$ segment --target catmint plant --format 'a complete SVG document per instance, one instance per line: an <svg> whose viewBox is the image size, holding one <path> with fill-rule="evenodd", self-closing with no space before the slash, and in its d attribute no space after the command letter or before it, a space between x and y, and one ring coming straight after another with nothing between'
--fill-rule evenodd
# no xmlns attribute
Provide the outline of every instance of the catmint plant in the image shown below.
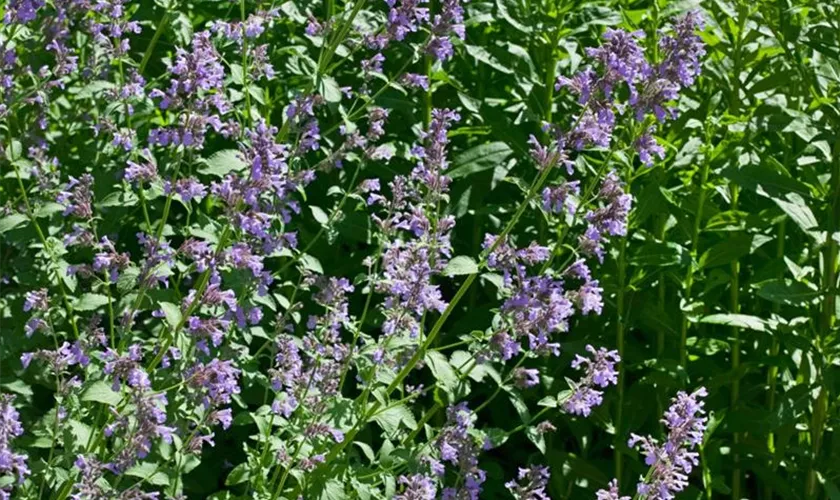
<svg viewBox="0 0 840 500"><path fill-rule="evenodd" d="M657 8L640 20L604 28L571 11L560 13L541 1L524 23L509 1L493 5L463 0L327 0L315 2L127 2L120 0L9 0L0 29L0 242L0 321L0 498L65 499L259 498L540 499L580 495L613 500L630 489L621 470L610 484L581 483L557 458L639 449L648 472L638 477L637 497L672 498L695 478L707 426L704 389L678 392L663 420L668 435L612 442L627 427L610 416L624 404L624 380L648 365L627 362L625 345L600 333L624 298L625 253L645 254L636 218L652 210L638 179L669 172L676 147L693 137L672 138L690 94L703 79L704 13L691 11L665 22ZM550 22L550 64L541 67L537 29ZM524 95L546 92L540 110ZM528 49L519 45L524 32L532 38Z"/></svg>

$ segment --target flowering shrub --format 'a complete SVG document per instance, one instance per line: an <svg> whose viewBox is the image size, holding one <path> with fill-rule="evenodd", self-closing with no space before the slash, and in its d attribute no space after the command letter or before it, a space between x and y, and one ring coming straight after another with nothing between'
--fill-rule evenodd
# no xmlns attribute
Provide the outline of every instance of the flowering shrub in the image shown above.
<svg viewBox="0 0 840 500"><path fill-rule="evenodd" d="M837 491L830 478L837 465L820 461L825 430L836 424L835 388L822 377L836 361L837 202L829 201L830 225L822 229L800 194L836 196L840 170L795 180L787 171L762 178L742 172L763 161L749 144L753 135L772 134L740 95L762 69L748 66L792 49L768 15L738 4L737 25L720 23L722 3L690 9L646 3L641 10L607 2L582 3L440 0L238 2L86 0L9 0L2 6L0 274L0 498L250 498L545 499L549 498L670 499L681 493L793 495L796 487L769 480L783 470L810 496ZM779 133L814 131L827 145L795 146L835 162L840 150L820 128L838 116L830 100L838 88L804 63L792 68L815 95L814 117ZM793 220L823 253L823 288L808 284L810 247L788 260L784 253L786 217ZM750 218L779 223L779 255L742 285L740 263L772 239L773 226ZM762 430L743 426L757 395L740 392L747 375L771 387ZM797 331L810 306L821 323L815 347L780 344L776 333ZM782 349L807 364L777 386ZM742 185L774 203L748 212L737 203ZM835 26L834 7L821 7L816 25ZM803 450L784 449L801 419ZM729 78L736 81L727 111L718 108ZM783 465L787 453L806 453L807 466ZM756 82L750 92L771 92L782 84ZM712 244L700 239L723 231L736 235ZM731 358L732 371L721 376L718 357ZM756 341L741 340L744 328L767 336ZM756 303L756 296L773 302L772 316ZM725 283L730 289L728 305L717 297ZM785 263L797 277L779 275Z"/></svg>

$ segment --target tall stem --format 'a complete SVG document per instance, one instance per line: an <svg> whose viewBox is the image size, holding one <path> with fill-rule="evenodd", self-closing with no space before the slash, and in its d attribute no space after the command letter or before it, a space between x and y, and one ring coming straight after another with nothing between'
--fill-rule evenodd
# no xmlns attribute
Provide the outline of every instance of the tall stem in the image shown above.
<svg viewBox="0 0 840 500"><path fill-rule="evenodd" d="M818 349L822 352L824 344L832 334L836 318L836 301L838 246L837 241L829 235L824 250L823 257L822 288L824 295L820 313L819 330L819 336L817 342ZM829 398L829 388L824 382L824 370L828 363L822 358L819 368L820 391L817 399L814 404L810 428L812 446L806 488L807 499L815 497L817 492L817 481L815 465L820 454ZM840 228L840 138L834 144L832 173L828 198L830 200L828 218L829 223L828 234L835 234Z"/></svg>
<svg viewBox="0 0 840 500"><path fill-rule="evenodd" d="M620 442L623 438L623 415L625 379L624 372L625 316L626 261L625 257L627 236L620 239L618 251L617 274L618 286L616 300L616 344L620 359L618 366L618 380L617 387L618 399L616 417L616 439ZM623 455L618 446L614 449L615 463L615 478L620 484L622 475L623 463Z"/></svg>
<svg viewBox="0 0 840 500"><path fill-rule="evenodd" d="M738 12L737 33L734 34L733 69L729 99L729 114L737 116L741 108L741 102L740 93L741 81L740 77L742 69L741 52L748 7L744 4L738 4ZM740 378L736 371L740 365L740 328L732 327L731 364L735 377L731 386L731 407L736 406L739 397L740 385ZM732 500L741 500L740 488L741 484L740 458L738 452L740 435L736 432L733 436L733 462L731 496ZM736 314L740 311L739 294L739 278L740 266L737 260L730 264L730 312ZM733 182L730 186L731 204L731 210L736 211L738 207L738 185Z"/></svg>
<svg viewBox="0 0 840 500"><path fill-rule="evenodd" d="M740 389L740 377L737 372L740 366L740 328L732 326L731 361L731 367L735 375L731 387L731 394L730 407L734 408L738 404ZM740 284L739 280L740 266L739 260L735 260L730 265L730 312L737 315L740 311L739 290ZM740 459L737 449L741 436L736 432L733 436L733 446L735 450L733 454L734 467L732 474L732 499L740 500L740 478L741 474L740 465ZM732 212L737 211L738 207L739 187L733 183L730 187Z"/></svg>
<svg viewBox="0 0 840 500"><path fill-rule="evenodd" d="M769 354L772 361L767 374L767 384L768 388L767 397L767 408L771 415L775 411L775 399L777 383L778 367L776 359L779 354L780 345L777 335L771 335L771 343ZM779 261L784 258L785 241L786 231L786 219L784 219L778 224L777 235L776 257ZM767 438L767 449L770 456L773 456L775 452L775 435L773 431L769 431ZM773 499L773 491L772 486L768 485L764 492L764 497L768 500ZM772 306L772 311L777 314L780 312L780 305L774 302ZM775 459L771 464L771 470L774 470L776 466ZM782 273L780 271L779 279Z"/></svg>

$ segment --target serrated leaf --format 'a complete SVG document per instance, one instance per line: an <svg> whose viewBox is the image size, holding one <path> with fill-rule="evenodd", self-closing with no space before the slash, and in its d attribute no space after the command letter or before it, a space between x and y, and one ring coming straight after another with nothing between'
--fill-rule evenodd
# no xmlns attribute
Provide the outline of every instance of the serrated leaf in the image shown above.
<svg viewBox="0 0 840 500"><path fill-rule="evenodd" d="M241 153L237 150L229 149L216 152L210 158L203 160L204 166L197 171L202 174L215 176L221 178L233 172L240 172L245 170L248 165L244 162Z"/></svg>
<svg viewBox="0 0 840 500"><path fill-rule="evenodd" d="M250 469L248 463L241 463L234 467L228 475L225 481L225 485L230 486L242 483L249 480L250 476Z"/></svg>
<svg viewBox="0 0 840 500"><path fill-rule="evenodd" d="M27 217L22 214L11 214L0 219L0 234L1 234L14 229L20 226L27 221Z"/></svg>
<svg viewBox="0 0 840 500"><path fill-rule="evenodd" d="M113 390L110 385L105 382L100 380L93 383L82 395L81 400L84 401L92 401L114 406L118 405L122 399L121 395Z"/></svg>
<svg viewBox="0 0 840 500"><path fill-rule="evenodd" d="M425 360L435 378L443 389L449 391L454 390L458 384L458 377L454 369L444 355L436 351L428 351L425 356Z"/></svg>
<svg viewBox="0 0 840 500"><path fill-rule="evenodd" d="M177 305L167 302L160 302L160 308L163 312L167 321L167 322L172 329L175 329L182 320L183 319L182 314L180 309Z"/></svg>
<svg viewBox="0 0 840 500"><path fill-rule="evenodd" d="M503 164L514 152L506 143L498 141L476 146L456 156L452 163L452 168L446 173L450 178L455 179L498 167Z"/></svg>
<svg viewBox="0 0 840 500"><path fill-rule="evenodd" d="M399 404L386 409L376 414L372 419L389 435L394 434L398 429L401 423L410 429L415 429L417 425L416 420L407 406L403 404Z"/></svg>
<svg viewBox="0 0 840 500"><path fill-rule="evenodd" d="M99 294L85 293L75 302L74 309L81 311L91 311L107 304L109 300L107 296Z"/></svg>
<svg viewBox="0 0 840 500"><path fill-rule="evenodd" d="M137 267L132 266L123 270L119 275L117 281L117 290L122 294L128 293L136 287L140 271Z"/></svg>
<svg viewBox="0 0 840 500"><path fill-rule="evenodd" d="M442 273L447 276L466 275L474 274L478 273L478 267L475 261L471 257L465 256L456 256L448 262Z"/></svg>

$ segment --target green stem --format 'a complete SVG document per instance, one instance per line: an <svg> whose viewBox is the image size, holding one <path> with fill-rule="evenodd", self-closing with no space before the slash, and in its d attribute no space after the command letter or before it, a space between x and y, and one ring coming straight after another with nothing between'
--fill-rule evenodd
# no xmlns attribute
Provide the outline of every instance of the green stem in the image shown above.
<svg viewBox="0 0 840 500"><path fill-rule="evenodd" d="M242 72L242 79L243 91L245 95L246 106L245 115L247 121L251 124L251 99L249 86L248 53L248 37L244 36L242 38L242 52L241 56ZM240 8L240 13L242 25L244 26L246 22L246 15L245 0L240 0L239 4Z"/></svg>
<svg viewBox="0 0 840 500"><path fill-rule="evenodd" d="M41 243L44 251L49 257L53 261L53 265L57 267L54 257L48 246L45 235L39 225L33 211L26 192L19 169L12 159L11 163L14 170L20 191L22 195L28 218L35 229ZM58 271L54 271L55 280L59 288L69 321L73 330L75 338L79 339L79 333L75 317L73 308L70 303L64 286L62 277L58 275ZM11 146L11 141L8 142Z"/></svg>
<svg viewBox="0 0 840 500"><path fill-rule="evenodd" d="M625 323L626 259L626 245L627 237L623 237L619 244L618 267L617 274L618 284L616 300L616 342L620 360L618 366L618 380L617 387L618 397L616 419L616 432L615 436L618 441L623 440L623 424L624 389ZM615 477L620 485L623 468L623 455L619 447L615 445Z"/></svg>
<svg viewBox="0 0 840 500"><path fill-rule="evenodd" d="M740 328L732 326L731 361L731 367L735 375L731 387L730 407L734 409L738 404L740 393L740 376L737 372L740 366ZM730 264L730 313L739 315L740 309L739 293L740 285L739 279L740 269L740 262L736 260ZM734 466L732 474L732 500L740 500L740 486L741 480L740 458L737 450L741 436L736 432L733 436L733 445L735 449L733 455ZM734 183L730 185L731 199L731 208L733 212L738 210L739 187Z"/></svg>
<svg viewBox="0 0 840 500"><path fill-rule="evenodd" d="M167 10L158 24L157 28L144 54L138 69L138 73L142 75L154 51L155 47L170 21L170 11Z"/></svg>
<svg viewBox="0 0 840 500"><path fill-rule="evenodd" d="M701 170L701 175L699 188L698 201L692 229L691 242L691 258L684 282L684 306L688 307L692 297L692 291L696 266L698 260L697 251L698 253L700 231L706 198L706 186L708 179L710 165L709 152L707 151ZM680 337L679 354L680 365L687 369L687 333L689 325L688 313L684 312L682 317Z"/></svg>
<svg viewBox="0 0 840 500"><path fill-rule="evenodd" d="M767 376L767 383L768 387L767 398L767 405L768 411L772 414L775 410L775 400L777 384L778 370L777 358L779 354L780 344L777 335L771 335L771 343L769 354L771 361ZM776 257L780 262L784 257L786 226L786 219L782 219L778 227ZM770 456L775 456L775 434L772 430L768 432L767 441L767 449ZM773 497L773 490L771 485L768 485L764 492L765 500L771 500ZM780 304L774 303L771 308L775 314L779 314L780 310ZM771 464L771 470L775 470L776 464L774 459ZM780 279L782 274L780 271L779 276Z"/></svg>
<svg viewBox="0 0 840 500"><path fill-rule="evenodd" d="M819 336L816 342L819 350L823 351L824 344L830 341L834 328L836 317L836 299L837 275L838 245L836 240L830 236L840 230L840 138L834 144L833 159L834 163L831 176L828 197L829 202L828 221L828 238L823 252L822 288L825 292L821 306L819 322ZM822 443L829 397L829 386L825 384L825 377L824 373L829 363L822 359L819 369L820 392L815 402L810 426L812 450L807 473L806 498L815 498L817 493L817 478L816 465Z"/></svg>

